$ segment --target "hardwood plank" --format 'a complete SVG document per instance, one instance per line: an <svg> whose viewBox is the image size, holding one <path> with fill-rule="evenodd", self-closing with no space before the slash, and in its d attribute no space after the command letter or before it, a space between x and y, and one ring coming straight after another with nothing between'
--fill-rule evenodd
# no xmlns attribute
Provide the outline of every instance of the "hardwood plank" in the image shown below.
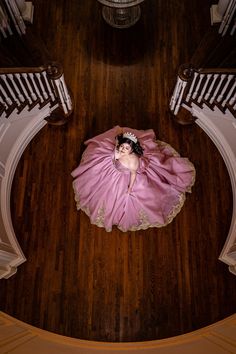
<svg viewBox="0 0 236 354"><path fill-rule="evenodd" d="M235 278L218 259L230 226L232 206L232 194L228 173L220 154L207 136L197 125L182 127L173 122L168 106L179 64L189 61L203 36L209 27L209 13L210 1L158 1L150 0L143 3L141 20L132 28L123 31L111 28L102 20L99 3L91 0L82 1L38 0L35 4L35 15L32 29L41 36L52 58L62 62L66 80L75 97L75 112L68 125L59 127L47 126L40 131L26 149L17 167L12 190L12 213L14 228L27 260L10 279L1 281L1 309L19 319L50 331L78 338L103 341L139 341L163 338L188 332L219 320L235 312L236 304ZM154 128L158 139L168 142L183 156L187 156L196 165L197 177L192 194L187 196L185 205L173 222L164 228L124 233L114 228L110 234L90 224L88 217L82 212L76 211L70 173L78 164L84 149L83 141L118 124L143 129Z"/></svg>

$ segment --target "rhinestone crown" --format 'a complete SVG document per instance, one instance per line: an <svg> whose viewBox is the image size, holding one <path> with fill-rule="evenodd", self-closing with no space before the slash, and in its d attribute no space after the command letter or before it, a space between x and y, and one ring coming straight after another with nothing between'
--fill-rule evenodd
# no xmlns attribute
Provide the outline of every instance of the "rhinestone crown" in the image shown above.
<svg viewBox="0 0 236 354"><path fill-rule="evenodd" d="M123 132L123 138L127 138L134 142L135 143L137 143L137 139L138 140L136 136L133 134L129 132L125 132L124 134Z"/></svg>

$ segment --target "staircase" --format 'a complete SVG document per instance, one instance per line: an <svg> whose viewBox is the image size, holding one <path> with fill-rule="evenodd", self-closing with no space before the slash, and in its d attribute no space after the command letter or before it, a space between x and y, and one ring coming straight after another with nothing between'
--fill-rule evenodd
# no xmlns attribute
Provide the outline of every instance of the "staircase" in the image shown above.
<svg viewBox="0 0 236 354"><path fill-rule="evenodd" d="M214 108L219 108L223 114L231 112L234 117L236 117L236 69L200 69L196 70L188 65L182 65L179 69L177 82L170 103L170 108L173 114L177 116L181 107L185 108L191 112L192 106L194 104L201 108L205 105L214 112Z"/></svg>
<svg viewBox="0 0 236 354"><path fill-rule="evenodd" d="M73 105L71 96L65 82L63 73L60 65L56 63L52 63L44 67L30 68L0 68L0 278L9 278L17 271L17 267L26 260L24 255L18 243L12 224L11 218L10 199L12 182L17 164L24 150L31 140L47 123L57 125L65 124L68 120L73 111Z"/></svg>
<svg viewBox="0 0 236 354"><path fill-rule="evenodd" d="M228 170L231 182L233 198L233 209L230 230L224 246L218 259L229 265L229 271L236 275L236 69L201 69L197 70L187 65L183 65L179 69L178 77L170 103L170 109L176 121L181 124L189 124L195 122L205 131L215 144L222 156Z"/></svg>
<svg viewBox="0 0 236 354"><path fill-rule="evenodd" d="M46 66L34 68L0 68L0 110L1 124L4 118L11 119L14 115L14 120L31 112L36 106L39 111L44 109L45 105L50 107L50 114L58 108L61 113L61 117L56 122L48 117L49 122L56 124L61 124L65 122L67 117L72 113L72 103L71 98L64 80L64 76L60 65L56 63L53 63Z"/></svg>

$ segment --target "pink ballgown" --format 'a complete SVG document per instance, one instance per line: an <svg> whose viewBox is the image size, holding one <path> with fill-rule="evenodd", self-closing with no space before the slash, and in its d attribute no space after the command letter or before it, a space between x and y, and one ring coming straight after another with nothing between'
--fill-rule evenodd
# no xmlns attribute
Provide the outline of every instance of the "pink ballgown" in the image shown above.
<svg viewBox="0 0 236 354"><path fill-rule="evenodd" d="M181 157L170 145L157 140L153 130L138 130L117 126L103 133L90 139L85 142L86 147L79 165L71 174L74 178L73 185L77 209L82 210L88 215L92 224L105 228L107 232L111 231L114 224L123 232L144 229L151 227L162 227L170 223L182 208L185 200L185 192L190 192L195 180L195 169L192 163L186 158ZM130 176L130 171L114 158L116 135L127 131L136 135L144 151L143 155L139 159L139 166L131 193L127 194Z"/></svg>

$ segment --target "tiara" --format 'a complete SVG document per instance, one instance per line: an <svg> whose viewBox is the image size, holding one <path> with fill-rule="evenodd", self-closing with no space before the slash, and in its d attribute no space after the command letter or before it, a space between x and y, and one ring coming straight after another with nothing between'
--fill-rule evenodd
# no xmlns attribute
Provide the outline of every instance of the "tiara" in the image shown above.
<svg viewBox="0 0 236 354"><path fill-rule="evenodd" d="M138 140L136 136L133 134L129 132L126 132L123 134L123 138L127 138L134 142L135 143L137 143Z"/></svg>

